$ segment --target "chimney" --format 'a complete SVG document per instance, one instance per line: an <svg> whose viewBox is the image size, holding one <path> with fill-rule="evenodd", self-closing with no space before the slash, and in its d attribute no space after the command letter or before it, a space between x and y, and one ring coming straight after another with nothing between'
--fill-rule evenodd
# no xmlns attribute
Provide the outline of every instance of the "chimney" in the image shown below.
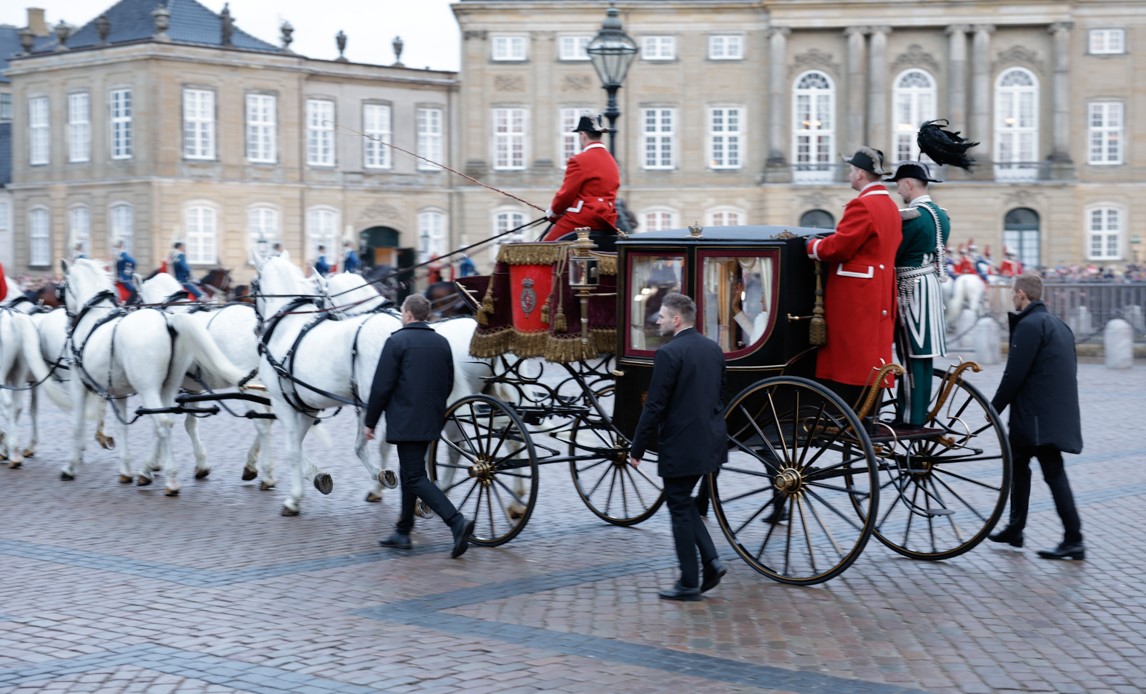
<svg viewBox="0 0 1146 694"><path fill-rule="evenodd" d="M41 37L45 37L50 35L50 30L45 20L45 11L40 8L27 8L27 26L34 36Z"/></svg>

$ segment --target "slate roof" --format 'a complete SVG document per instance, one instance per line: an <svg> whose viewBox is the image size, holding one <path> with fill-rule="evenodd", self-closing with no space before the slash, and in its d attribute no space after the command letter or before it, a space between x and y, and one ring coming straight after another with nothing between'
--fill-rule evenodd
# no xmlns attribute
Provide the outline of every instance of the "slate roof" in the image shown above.
<svg viewBox="0 0 1146 694"><path fill-rule="evenodd" d="M207 46L222 47L222 20L220 16L195 0L167 0L167 8L170 12L168 35L173 43ZM109 20L109 34L107 40L109 45L131 43L150 40L156 31L152 13L158 5L157 0L121 0L104 12ZM256 38L233 25L231 48L278 53L284 53L282 48ZM69 49L88 48L98 46L99 38L96 22L97 16L72 33L65 43ZM38 37L33 47L32 53L53 51L59 42L53 33L46 37ZM16 50L20 50L17 37Z"/></svg>
<svg viewBox="0 0 1146 694"><path fill-rule="evenodd" d="M9 83L10 81L4 74L8 67L8 59L22 50L19 41L19 28L8 25L0 25L0 83Z"/></svg>

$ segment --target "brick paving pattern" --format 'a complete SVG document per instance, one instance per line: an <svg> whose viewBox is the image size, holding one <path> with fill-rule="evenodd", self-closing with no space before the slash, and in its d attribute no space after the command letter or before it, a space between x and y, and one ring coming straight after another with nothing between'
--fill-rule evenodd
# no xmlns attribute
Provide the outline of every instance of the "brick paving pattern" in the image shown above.
<svg viewBox="0 0 1146 694"><path fill-rule="evenodd" d="M780 585L755 574L717 537L731 571L719 588L697 603L667 603L655 594L676 579L666 510L634 529L600 523L578 500L564 465L543 466L537 509L521 536L501 548L472 548L461 561L448 559L449 531L436 519L418 521L413 552L386 551L376 545L395 519L398 493L388 491L382 504L365 503L368 479L351 452L354 418L348 411L323 424L327 441L311 436L307 451L335 477L335 491L326 498L309 488L298 519L279 516L280 496L238 479L251 425L222 415L202 422L201 433L215 464L210 479L190 480L190 447L178 425L173 437L186 480L179 498L164 498L162 482L143 488L116 483L117 454L89 447L76 482L57 479L70 439L67 416L44 404L39 451L21 470L0 470L0 692L637 692L690 691L719 692L1139 692L1146 688L1146 583L1142 578L1146 484L1140 443L1146 381L1142 364L1127 372L1084 363L1081 370L1086 451L1067 460L1089 547L1086 563L1050 562L1035 557L1034 550L1055 545L1062 531L1047 490L1036 473L1026 549L985 545L950 561L930 563L907 560L873 541L844 576L810 589ZM152 441L146 420L130 428L137 458ZM972 380L991 394L1003 368L995 364Z"/></svg>

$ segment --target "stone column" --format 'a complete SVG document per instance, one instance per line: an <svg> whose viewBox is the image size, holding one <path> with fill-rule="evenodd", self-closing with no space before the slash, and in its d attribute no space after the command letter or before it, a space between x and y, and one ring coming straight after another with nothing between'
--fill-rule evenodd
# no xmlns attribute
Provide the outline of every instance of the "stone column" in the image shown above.
<svg viewBox="0 0 1146 694"><path fill-rule="evenodd" d="M869 50L868 115L867 141L863 143L887 153L891 143L888 127L888 106L889 100L887 50L887 36L891 31L891 27L872 27L871 32Z"/></svg>
<svg viewBox="0 0 1146 694"><path fill-rule="evenodd" d="M1053 119L1053 145L1049 160L1051 164L1051 178L1060 180L1064 178L1073 178L1073 168L1069 149L1070 127L1070 101L1069 62L1070 32L1073 24L1069 22L1060 22L1051 25L1048 29L1053 37L1053 79L1052 83Z"/></svg>
<svg viewBox="0 0 1146 694"><path fill-rule="evenodd" d="M768 33L770 44L769 84L769 128L768 155L766 165L768 169L776 169L775 174L790 174L786 153L788 139L785 124L786 107L789 103L787 85L787 53L786 38L790 31L789 27L772 27ZM790 176L782 177L783 180L790 180Z"/></svg>
<svg viewBox="0 0 1146 694"><path fill-rule="evenodd" d="M847 76L846 129L836 149L853 153L859 146L867 143L866 127L865 76L864 64L866 51L865 38L868 28L864 27L848 27L844 33L848 40L847 53Z"/></svg>
<svg viewBox="0 0 1146 694"><path fill-rule="evenodd" d="M971 110L971 131L964 136L981 143L974 151L974 156L978 163L974 178L989 180L995 178L991 164L993 157L993 130L990 119L992 88L990 76L990 36L995 28L991 25L974 25L973 30L971 65L972 69Z"/></svg>
<svg viewBox="0 0 1146 694"><path fill-rule="evenodd" d="M948 107L945 115L951 121L952 129L966 131L967 123L966 119L967 65L966 34L969 30L969 25L953 25L946 28L946 32L949 38L949 54Z"/></svg>

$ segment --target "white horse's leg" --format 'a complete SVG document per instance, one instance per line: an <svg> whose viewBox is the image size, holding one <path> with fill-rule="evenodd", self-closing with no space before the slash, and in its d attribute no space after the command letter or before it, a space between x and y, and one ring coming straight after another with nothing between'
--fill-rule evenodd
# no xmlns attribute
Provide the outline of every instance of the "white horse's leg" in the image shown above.
<svg viewBox="0 0 1146 694"><path fill-rule="evenodd" d="M198 418L188 413L185 417L185 430L191 440L195 462L195 479L204 479L208 477L211 471L206 451L198 434Z"/></svg>
<svg viewBox="0 0 1146 694"><path fill-rule="evenodd" d="M84 448L84 430L87 401L88 396L81 380L77 375L69 381L73 407L72 413L73 423L73 448L71 456L61 469L61 479L68 481L75 479L76 470L82 459Z"/></svg>
<svg viewBox="0 0 1146 694"><path fill-rule="evenodd" d="M9 468L16 469L22 467L24 460L24 449L22 445L19 423L20 417L23 411L23 405L24 395L23 391L13 391L8 411L9 415L9 430L10 434L9 443Z"/></svg>
<svg viewBox="0 0 1146 694"><path fill-rule="evenodd" d="M129 484L135 479L128 442L128 398L114 400L110 402L115 423L118 430L120 439L118 451L119 455L119 470L118 481L123 484ZM148 463L145 462L142 470L147 473L147 485L151 481ZM101 419L99 426L101 431L104 423ZM144 477L141 472L140 479ZM141 480L140 485L145 484Z"/></svg>
<svg viewBox="0 0 1146 694"><path fill-rule="evenodd" d="M265 491L274 488L276 483L271 435L274 421L266 419L256 419L255 424L257 433L257 442L260 474L263 476L260 485L260 489Z"/></svg>
<svg viewBox="0 0 1146 694"><path fill-rule="evenodd" d="M285 431L285 456L290 467L290 488L283 502L282 515L287 516L294 516L299 514L301 501L304 489L303 483L304 479L302 448L303 441L309 428L308 423L303 421L303 416L284 403L282 407L275 407L277 415L286 414L279 419Z"/></svg>
<svg viewBox="0 0 1146 694"><path fill-rule="evenodd" d="M29 416L31 424L31 437L27 446L24 451L24 458L34 457L35 453L35 449L38 443L38 432L39 388L32 388L29 400Z"/></svg>

